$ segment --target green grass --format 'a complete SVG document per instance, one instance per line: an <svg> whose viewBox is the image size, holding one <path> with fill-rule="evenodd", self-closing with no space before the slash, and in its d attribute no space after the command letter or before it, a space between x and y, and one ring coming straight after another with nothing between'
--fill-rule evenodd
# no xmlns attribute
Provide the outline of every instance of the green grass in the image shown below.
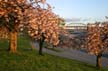
<svg viewBox="0 0 108 71"><path fill-rule="evenodd" d="M10 53L7 51L8 47L9 46L8 41L4 40L0 41L0 71L108 71L108 69L104 68L103 68L100 70L94 66L92 65L90 65L86 63L81 62L74 60L67 59L51 55L47 54L46 54L43 56L38 55L38 51L34 50L31 50L31 48L29 40L23 37L20 37L18 41L18 53L14 54Z"/></svg>

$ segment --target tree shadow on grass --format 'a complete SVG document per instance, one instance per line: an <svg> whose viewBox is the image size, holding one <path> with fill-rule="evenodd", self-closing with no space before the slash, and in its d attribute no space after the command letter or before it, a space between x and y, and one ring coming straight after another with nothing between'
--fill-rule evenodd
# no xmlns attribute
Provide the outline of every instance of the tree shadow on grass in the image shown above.
<svg viewBox="0 0 108 71"><path fill-rule="evenodd" d="M83 65L88 68L93 69L99 71L103 70L102 71L104 70L103 66L101 69L97 67L94 65L92 65L84 63Z"/></svg>

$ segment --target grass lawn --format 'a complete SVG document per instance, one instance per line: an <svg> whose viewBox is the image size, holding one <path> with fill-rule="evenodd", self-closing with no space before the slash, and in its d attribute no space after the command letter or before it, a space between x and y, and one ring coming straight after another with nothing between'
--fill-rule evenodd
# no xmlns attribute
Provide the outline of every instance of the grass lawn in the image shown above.
<svg viewBox="0 0 108 71"><path fill-rule="evenodd" d="M0 71L108 71L108 69L104 68L103 68L100 70L94 66L92 65L90 65L86 63L81 62L74 60L67 59L51 55L47 54L46 54L43 56L38 55L38 51L34 50L31 50L31 48L29 40L23 37L20 37L18 40L18 52L15 54L10 53L7 51L8 47L9 46L8 41L4 40L5 41L1 40L0 41Z"/></svg>

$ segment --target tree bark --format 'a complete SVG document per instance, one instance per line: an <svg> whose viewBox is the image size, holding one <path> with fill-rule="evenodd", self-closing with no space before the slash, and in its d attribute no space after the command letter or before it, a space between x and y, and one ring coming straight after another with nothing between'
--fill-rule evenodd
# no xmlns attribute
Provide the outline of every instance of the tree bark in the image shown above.
<svg viewBox="0 0 108 71"><path fill-rule="evenodd" d="M39 55L43 55L42 52L43 45L45 38L42 33L42 37L39 41Z"/></svg>
<svg viewBox="0 0 108 71"><path fill-rule="evenodd" d="M44 55L42 53L43 43L44 43L43 39L40 39L39 44L39 55Z"/></svg>
<svg viewBox="0 0 108 71"><path fill-rule="evenodd" d="M16 53L17 51L17 32L15 31L11 31L10 34L10 38L9 42L10 40L9 47L9 51L13 53Z"/></svg>
<svg viewBox="0 0 108 71"><path fill-rule="evenodd" d="M102 61L101 56L103 55L100 54L95 57L97 57L96 62L96 67L101 68L102 66Z"/></svg>

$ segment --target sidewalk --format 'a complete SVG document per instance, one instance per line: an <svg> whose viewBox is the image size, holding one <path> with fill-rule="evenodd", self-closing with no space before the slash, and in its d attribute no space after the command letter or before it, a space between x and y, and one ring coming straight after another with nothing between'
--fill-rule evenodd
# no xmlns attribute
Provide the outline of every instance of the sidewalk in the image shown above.
<svg viewBox="0 0 108 71"><path fill-rule="evenodd" d="M45 48L43 48L43 52L47 52L46 53L58 56L70 59L74 59L79 61L88 63L93 64L95 65L96 63L96 56L95 55L91 55L80 51L71 49L69 48L55 48L62 51L60 52L53 51ZM107 63L108 59L104 57L102 57L102 66L104 67L108 66L108 61ZM37 43L34 43L34 45L38 51L39 47Z"/></svg>

